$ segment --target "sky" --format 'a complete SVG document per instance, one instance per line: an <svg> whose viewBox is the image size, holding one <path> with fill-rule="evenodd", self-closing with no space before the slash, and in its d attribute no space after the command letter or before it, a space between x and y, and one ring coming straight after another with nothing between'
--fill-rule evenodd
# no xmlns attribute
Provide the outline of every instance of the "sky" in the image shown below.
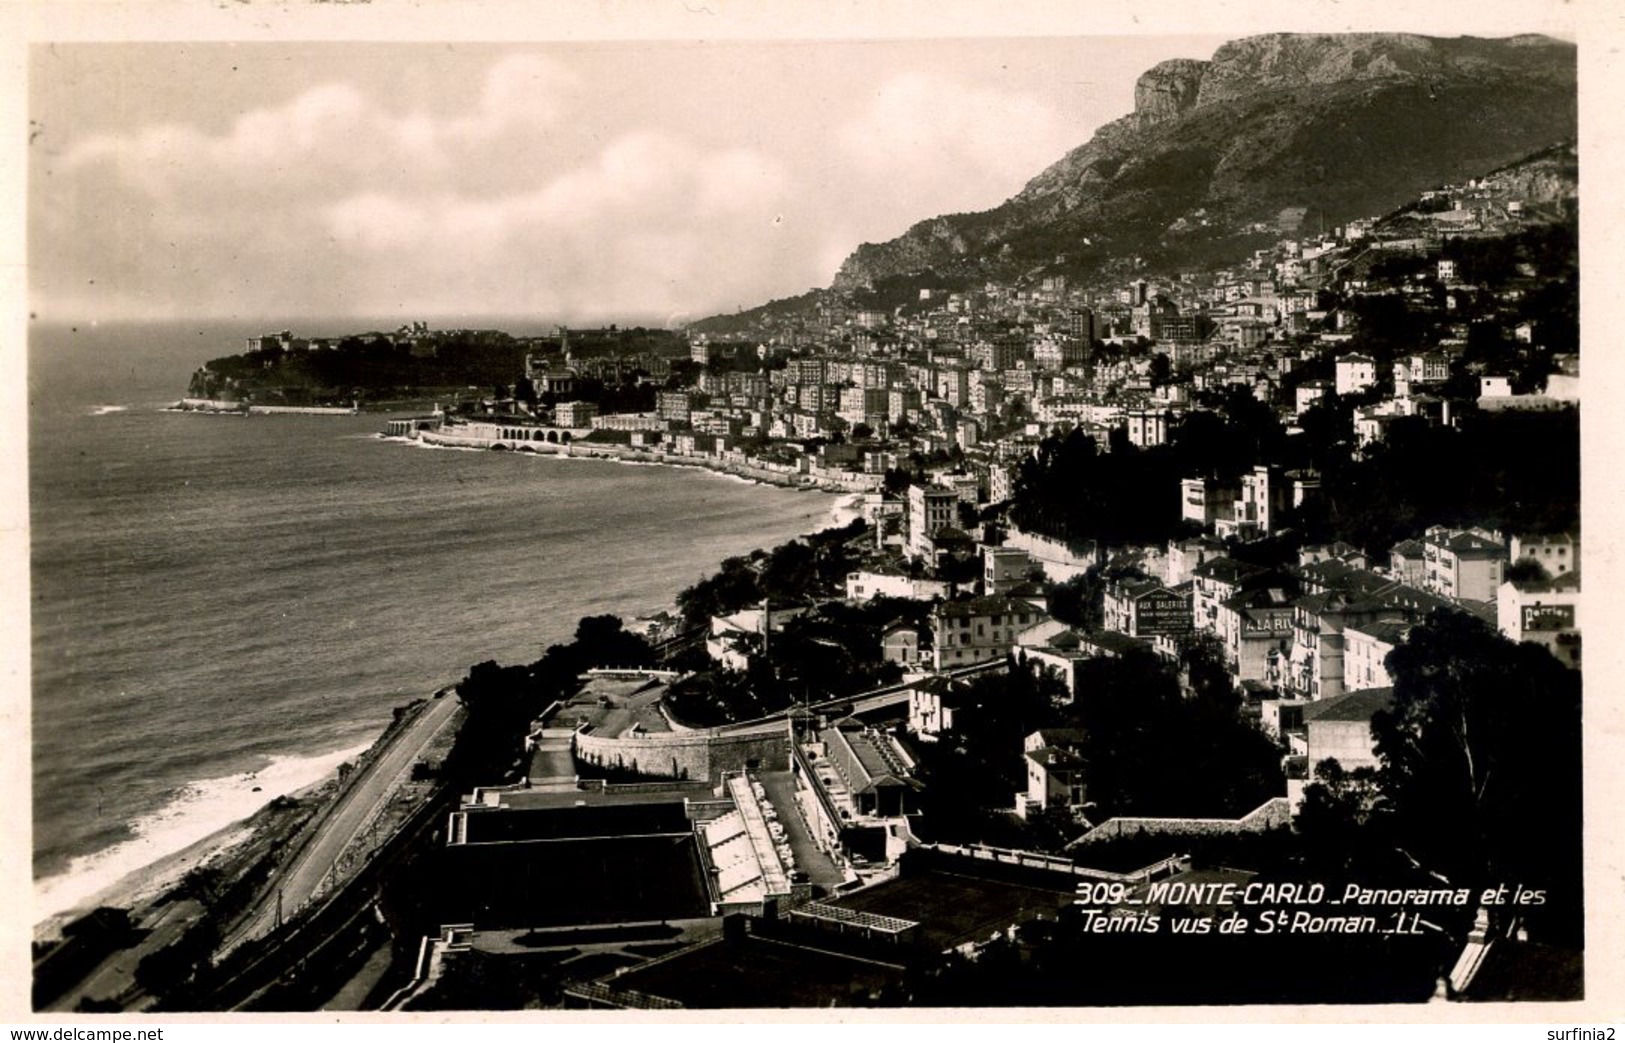
<svg viewBox="0 0 1625 1043"><path fill-rule="evenodd" d="M27 116L29 144L19 157L0 149L0 184L20 180L28 313L42 320L199 319L295 323L300 317L526 317L555 321L685 321L826 285L858 244L889 239L935 214L993 208L1108 122L1131 112L1137 76L1165 58L1208 58L1223 41L1260 32L1377 30L1496 36L1535 30L1571 38L1579 11L1568 1L1416 5L1406 0L1216 0L1198 5L1099 4L1086 13L1048 0L841 0L611 0L543 5L511 0L200 4L178 0L62 0L0 7L0 73L14 75L23 92L0 91L0 116ZM0 289L17 281L13 246L0 265Z"/></svg>
<svg viewBox="0 0 1625 1043"><path fill-rule="evenodd" d="M1129 113L1137 75L1166 57L1209 57L1223 36L853 42L645 41L507 46L472 43L36 43L29 52L29 306L42 319L502 315L680 321L825 286L857 244L888 239L930 215L994 207L1109 120Z"/></svg>

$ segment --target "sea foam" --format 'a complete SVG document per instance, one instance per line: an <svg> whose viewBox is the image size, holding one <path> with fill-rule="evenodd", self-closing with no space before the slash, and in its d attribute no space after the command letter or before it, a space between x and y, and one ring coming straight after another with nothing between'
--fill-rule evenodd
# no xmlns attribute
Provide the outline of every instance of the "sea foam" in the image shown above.
<svg viewBox="0 0 1625 1043"><path fill-rule="evenodd" d="M355 758L371 744L313 756L273 756L258 770L195 782L184 787L160 809L131 823L134 836L97 852L74 858L63 873L35 882L36 921L71 910L123 882L126 878L247 818L275 798L304 789L334 772L341 763Z"/></svg>

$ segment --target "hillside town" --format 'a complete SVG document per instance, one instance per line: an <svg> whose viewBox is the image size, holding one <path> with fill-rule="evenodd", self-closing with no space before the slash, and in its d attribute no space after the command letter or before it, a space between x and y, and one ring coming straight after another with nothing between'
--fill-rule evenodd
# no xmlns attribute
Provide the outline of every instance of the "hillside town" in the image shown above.
<svg viewBox="0 0 1625 1043"><path fill-rule="evenodd" d="M1579 357L1572 298L1575 256L1563 229L1573 215L1572 153L1561 149L1502 172L1426 193L1412 208L1317 231L1301 207L1281 212L1273 243L1241 265L1206 272L1140 273L1118 285L1076 288L1060 277L950 291L921 286L910 303L880 309L831 292L803 312L761 315L749 336L692 336L689 358L572 352L572 342L606 343L604 331L561 331L527 355L527 371L507 394L431 418L393 423L392 431L444 442L689 463L781 482L857 493L872 539L843 593L858 602L882 595L937 605L898 663L938 670L1001 657L1017 648L1045 657L1101 638L1174 658L1190 634L1220 640L1232 683L1256 700L1316 701L1387 684L1380 663L1408 624L1445 605L1478 615L1516 641L1538 641L1571 667L1579 667L1579 538L1574 504L1536 518L1425 517L1380 546L1367 531L1327 522L1325 507L1343 502L1312 457L1333 450L1347 461L1377 458L1392 434L1513 423L1532 413L1556 431L1578 411ZM1104 505L1131 525L1040 511L1041 461L1081 435L1102 455L1171 450L1188 469L1163 488L1134 489L1152 502ZM1091 573L1104 577L1086 629L1006 631L991 610L965 615L975 598L1016 596ZM637 380L655 408L612 412L575 396L577 384ZM1251 424L1252 447L1238 453L1194 453L1190 439L1225 440L1224 424ZM973 632L950 634L945 620L957 612Z"/></svg>
<svg viewBox="0 0 1625 1043"><path fill-rule="evenodd" d="M1453 758L1407 759L1395 743L1437 743L1437 706L1464 694L1438 677L1496 670L1546 700L1548 720L1515 726L1529 749L1561 749L1581 662L1577 452L1578 375L1571 151L1560 148L1512 168L1431 192L1403 210L1322 229L1307 208L1286 209L1245 264L1078 286L1059 276L947 289L919 279L754 312L745 331L691 334L687 359L617 354L612 331L564 331L532 349L517 383L426 417L391 422L391 434L441 444L686 464L852 495L854 523L724 565L657 619L583 621L575 643L526 668L476 669L458 691L472 708L510 703L524 741L524 768L466 794L445 841L455 864L607 907L543 917L507 888L447 903L413 981L390 1000L408 1010L452 1003L517 931L615 921L619 959L553 972L543 1002L605 1007L1052 1002L1448 998L1562 994L1576 972L1574 846L1520 801L1560 803L1574 780L1457 736L1470 776L1475 752L1492 756L1520 797L1405 796ZM1146 981L1170 943L1120 938L1241 915L1246 901L1166 900L1215 888L1278 895L1282 879L1382 880L1393 907L1264 911L1298 938L1228 943L1260 964L1293 957L1328 967L1390 961L1392 981L1264 983L1242 971L1179 984ZM1542 909L1498 910L1455 882L1480 879L1483 836L1512 820L1552 841L1523 878L1542 881ZM601 853L539 866L519 841L531 833L587 844L663 844L636 856L642 872ZM583 381L653 392L653 409L613 412L577 395ZM1051 982L1028 965L1104 959L1103 932L1126 970ZM1419 833L1395 854L1361 848L1387 828ZM1462 709L1505 723L1533 702ZM1427 905L1433 932L1398 926Z"/></svg>

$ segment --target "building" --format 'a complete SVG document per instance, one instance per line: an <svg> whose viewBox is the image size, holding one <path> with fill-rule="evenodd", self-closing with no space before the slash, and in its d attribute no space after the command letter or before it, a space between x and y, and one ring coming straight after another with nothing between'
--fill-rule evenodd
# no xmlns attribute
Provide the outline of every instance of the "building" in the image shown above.
<svg viewBox="0 0 1625 1043"><path fill-rule="evenodd" d="M934 549L932 541L937 534L957 524L959 496L954 489L937 486L911 485L908 494L908 552L914 559L931 558Z"/></svg>
<svg viewBox="0 0 1625 1043"><path fill-rule="evenodd" d="M1234 516L1236 502L1241 495L1239 486L1214 478L1188 478L1181 481L1181 518L1211 530L1219 519Z"/></svg>
<svg viewBox="0 0 1625 1043"><path fill-rule="evenodd" d="M1539 535L1513 536L1511 543L1511 561L1516 562L1527 560L1540 564L1549 577L1556 578L1579 569L1580 540L1578 534L1559 534L1555 535Z"/></svg>
<svg viewBox="0 0 1625 1043"><path fill-rule="evenodd" d="M1418 385L1433 385L1442 384L1449 380L1450 374L1449 357L1442 352L1428 352L1409 356L1393 364L1396 395L1403 397L1409 394Z"/></svg>
<svg viewBox="0 0 1625 1043"><path fill-rule="evenodd" d="M970 383L968 370L962 367L946 367L938 370L935 375L935 395L956 408L963 408L970 403Z"/></svg>
<svg viewBox="0 0 1625 1043"><path fill-rule="evenodd" d="M1249 475L1242 475L1242 494L1236 505L1234 526L1216 526L1221 535L1268 535L1281 525L1283 512L1289 509L1297 510L1318 497L1320 488L1320 478L1317 472L1310 470L1281 471L1275 468L1259 466Z"/></svg>
<svg viewBox="0 0 1625 1043"><path fill-rule="evenodd" d="M1272 577L1268 570L1256 565L1221 556L1203 562L1192 570L1193 585L1192 622L1195 630L1219 634L1219 609L1222 603L1247 590L1258 589L1269 585Z"/></svg>
<svg viewBox="0 0 1625 1043"><path fill-rule="evenodd" d="M1298 385L1294 393L1295 413L1300 416L1317 403L1323 400L1325 396L1332 388L1332 383L1325 380L1309 380Z"/></svg>
<svg viewBox="0 0 1625 1043"><path fill-rule="evenodd" d="M691 392L676 390L662 390L656 394L656 415L662 421L685 424L689 423L692 411L703 404L703 397Z"/></svg>
<svg viewBox="0 0 1625 1043"><path fill-rule="evenodd" d="M1163 579L1166 586L1173 587L1192 582L1195 568L1208 561L1225 556L1225 544L1215 538L1206 535L1177 541L1170 539L1167 545L1166 562Z"/></svg>
<svg viewBox="0 0 1625 1043"><path fill-rule="evenodd" d="M825 361L818 358L796 358L787 361L785 372L787 383L794 385L806 385L819 386L823 384L825 379Z"/></svg>
<svg viewBox="0 0 1625 1043"><path fill-rule="evenodd" d="M862 602L877 597L887 597L925 601L949 597L952 593L952 584L944 581L911 577L901 572L860 570L848 574L846 580L846 598L850 600Z"/></svg>
<svg viewBox="0 0 1625 1043"><path fill-rule="evenodd" d="M1380 765L1371 731L1371 721L1377 712L1391 709L1393 705L1393 689L1385 687L1350 691L1338 696L1321 700L1303 708L1303 718L1308 750L1309 780L1317 778L1317 766L1326 759L1334 759L1345 771Z"/></svg>
<svg viewBox="0 0 1625 1043"><path fill-rule="evenodd" d="M1349 691L1391 687L1393 682L1386 665L1387 656L1406 639L1411 629L1409 622L1393 620L1382 620L1346 626L1344 630L1344 685Z"/></svg>
<svg viewBox="0 0 1625 1043"><path fill-rule="evenodd" d="M854 387L842 389L839 396L839 417L854 426L861 424L877 425L887 417L888 393L884 388L866 388Z"/></svg>
<svg viewBox="0 0 1625 1043"><path fill-rule="evenodd" d="M657 432L666 430L666 423L653 413L616 413L594 416L591 426L595 429L603 430Z"/></svg>
<svg viewBox="0 0 1625 1043"><path fill-rule="evenodd" d="M290 330L275 332L256 337L245 338L245 354L253 354L268 351L282 351L287 352L302 351L308 349L310 341L300 338L295 338Z"/></svg>
<svg viewBox="0 0 1625 1043"><path fill-rule="evenodd" d="M1574 669L1580 668L1580 606L1580 573L1570 571L1549 581L1518 582L1508 581L1501 586L1496 602L1499 631L1510 640L1540 644L1561 662Z"/></svg>
<svg viewBox="0 0 1625 1043"><path fill-rule="evenodd" d="M580 401L559 402L555 407L555 422L557 426L569 428L582 428L593 426L598 413L597 403Z"/></svg>
<svg viewBox="0 0 1625 1043"><path fill-rule="evenodd" d="M1179 313L1177 305L1165 295L1159 294L1132 306L1131 315L1132 328L1135 335L1155 340L1160 339L1165 336L1164 324L1177 318Z"/></svg>
<svg viewBox="0 0 1625 1043"><path fill-rule="evenodd" d="M1012 547L985 547L982 552L983 558L983 593L997 595L1007 594L1028 582L1034 571L1034 562L1026 550Z"/></svg>
<svg viewBox="0 0 1625 1043"><path fill-rule="evenodd" d="M1335 377L1335 391L1340 396L1356 394L1373 386L1376 382L1376 360L1370 356L1358 353L1352 353L1336 358L1334 367Z"/></svg>
<svg viewBox="0 0 1625 1043"><path fill-rule="evenodd" d="M1216 631L1223 647L1226 665L1235 682L1264 681L1279 674L1290 654L1293 641L1293 604L1286 590L1278 585L1245 591L1221 602L1218 607Z"/></svg>
<svg viewBox="0 0 1625 1043"><path fill-rule="evenodd" d="M1301 710L1294 709L1294 719L1301 712L1306 768L1303 778L1288 778L1288 796L1295 813L1301 805L1304 787L1320 778L1320 767L1326 760L1334 760L1345 771L1380 767L1371 730L1371 719L1379 712L1391 709L1393 705L1392 688L1384 687L1350 692L1301 706Z"/></svg>
<svg viewBox="0 0 1625 1043"><path fill-rule="evenodd" d="M1136 637L1187 634L1192 630L1191 588L1171 589L1152 579L1119 580L1108 583L1103 597L1105 629Z"/></svg>
<svg viewBox="0 0 1625 1043"><path fill-rule="evenodd" d="M884 628L881 634L881 645L882 661L889 663L896 663L908 671L921 665L920 630L911 624L896 622Z"/></svg>
<svg viewBox="0 0 1625 1043"><path fill-rule="evenodd" d="M1384 621L1401 621L1408 617L1407 610L1382 597L1352 598L1340 592L1306 594L1294 602L1292 651L1283 676L1274 680L1289 691L1314 700L1328 699L1345 693L1345 652L1346 630Z"/></svg>
<svg viewBox="0 0 1625 1043"><path fill-rule="evenodd" d="M1025 819L1053 808L1075 811L1083 807L1086 801L1085 762L1075 749L1063 746L1043 746L1025 751L1024 761L1027 777L1026 791L1016 794L1015 813Z"/></svg>
<svg viewBox="0 0 1625 1043"><path fill-rule="evenodd" d="M1043 631L1033 630L1021 637L1018 655L1028 668L1036 674L1050 672L1061 681L1067 693L1066 702L1076 701L1080 666L1097 658L1094 649L1084 646L1077 632L1068 628L1042 637L1037 636Z"/></svg>
<svg viewBox="0 0 1625 1043"><path fill-rule="evenodd" d="M931 613L935 666L938 671L997 659L1006 655L1022 631L1049 617L1030 602L1002 596L986 596L940 603Z"/></svg>
<svg viewBox="0 0 1625 1043"><path fill-rule="evenodd" d="M1129 443L1139 448L1149 448L1166 444L1169 436L1169 413L1164 410L1131 410L1122 414Z"/></svg>
<svg viewBox="0 0 1625 1043"><path fill-rule="evenodd" d="M1423 538L1425 571L1423 588L1446 597L1493 603L1503 580L1506 552L1498 533L1478 529L1454 530L1435 525L1427 530Z"/></svg>
<svg viewBox="0 0 1625 1043"><path fill-rule="evenodd" d="M816 764L827 764L834 769L834 779L824 769L814 772L822 788L834 801L835 806L848 812L847 816L836 815L843 822L870 819L899 819L915 810L915 795L921 788L913 775L913 759L897 740L858 721L843 721L818 733Z"/></svg>
<svg viewBox="0 0 1625 1043"><path fill-rule="evenodd" d="M909 711L907 727L911 733L929 741L934 741L943 734L954 730L961 705L964 689L949 678L938 676L929 676L909 687Z"/></svg>
<svg viewBox="0 0 1625 1043"><path fill-rule="evenodd" d="M1411 586L1422 587L1426 578L1426 549L1420 540L1405 540L1394 545L1390 551L1390 573L1398 582Z"/></svg>

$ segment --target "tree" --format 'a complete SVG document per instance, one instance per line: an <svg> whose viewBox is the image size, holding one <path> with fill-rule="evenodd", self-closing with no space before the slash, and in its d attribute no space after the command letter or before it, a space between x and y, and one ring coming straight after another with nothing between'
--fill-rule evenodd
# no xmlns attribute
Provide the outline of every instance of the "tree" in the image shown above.
<svg viewBox="0 0 1625 1043"><path fill-rule="evenodd" d="M1326 759L1315 765L1315 780L1304 788L1303 800L1294 823L1313 870L1329 874L1352 875L1381 863L1383 851L1374 834L1374 824L1379 818L1381 796L1376 769L1364 766L1348 772L1334 759Z"/></svg>
<svg viewBox="0 0 1625 1043"><path fill-rule="evenodd" d="M1487 623L1461 612L1440 610L1390 654L1387 666L1394 680L1394 709L1377 715L1371 726L1382 765L1380 780L1394 841L1408 857L1455 886L1475 889L1515 884L1545 891L1545 903L1533 913L1561 935L1574 936L1580 925L1582 803L1579 677L1538 646L1512 643L1496 634ZM1497 906L1490 910L1497 920L1508 910Z"/></svg>
<svg viewBox="0 0 1625 1043"><path fill-rule="evenodd" d="M1060 854L1068 844L1083 832L1083 827L1070 809L1060 805L1051 805L1030 818L1027 824L1027 844L1030 849L1045 853Z"/></svg>
<svg viewBox="0 0 1625 1043"><path fill-rule="evenodd" d="M1096 630L1102 627L1104 585L1100 565L1093 565L1085 572L1060 583L1048 582L1044 589L1049 606L1049 615L1072 627L1085 630Z"/></svg>
<svg viewBox="0 0 1625 1043"><path fill-rule="evenodd" d="M1172 367L1170 358L1166 353L1158 352L1151 356L1149 378L1154 389L1171 383Z"/></svg>
<svg viewBox="0 0 1625 1043"><path fill-rule="evenodd" d="M621 617L608 614L580 618L575 635L575 657L580 669L609 666L620 667L650 666L654 663L654 655L647 642L641 636L625 631Z"/></svg>
<svg viewBox="0 0 1625 1043"><path fill-rule="evenodd" d="M1503 576L1504 580L1518 584L1542 583L1550 581L1552 577L1540 562L1532 558L1524 558L1506 565Z"/></svg>

